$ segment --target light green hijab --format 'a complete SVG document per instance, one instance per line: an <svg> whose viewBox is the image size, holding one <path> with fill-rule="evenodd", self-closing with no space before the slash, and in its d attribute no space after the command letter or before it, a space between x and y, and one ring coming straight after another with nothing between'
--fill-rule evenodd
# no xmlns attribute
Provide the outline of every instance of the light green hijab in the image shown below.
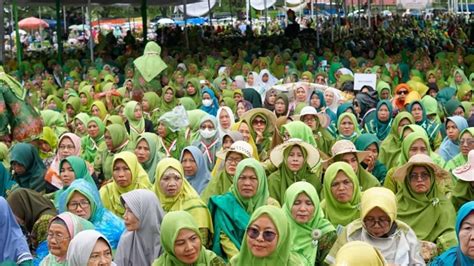
<svg viewBox="0 0 474 266"><path fill-rule="evenodd" d="M343 112L339 117L337 121L337 132L338 130L337 140L345 139L346 140L350 140L354 142L357 137L361 135L361 134L358 121L357 120L357 119L353 113ZM352 122L354 126L354 131L351 136L346 136L339 132L339 128L341 124L343 119L345 118L348 117Z"/></svg>
<svg viewBox="0 0 474 266"><path fill-rule="evenodd" d="M125 104L124 110L124 114L128 121L130 126L130 138L133 142L134 141L139 137L139 135L145 132L145 121L143 117L143 111L142 113L142 117L138 119L136 119L134 114L135 110L135 109L139 103L135 101L129 101L129 102Z"/></svg>
<svg viewBox="0 0 474 266"><path fill-rule="evenodd" d="M162 60L160 56L161 52L161 47L155 42L151 41L146 44L145 49L143 55L134 60L134 64L137 69L146 81L149 82L163 71L167 67L166 63Z"/></svg>
<svg viewBox="0 0 474 266"><path fill-rule="evenodd" d="M149 158L146 162L142 163L141 163L144 169L148 174L151 183L154 183L155 179L155 175L156 167L162 156L161 155L158 151L158 145L159 139L157 135L153 133L147 132L145 132L140 135L137 141L137 145L136 146L143 140L146 142L149 148L150 154L149 153Z"/></svg>
<svg viewBox="0 0 474 266"><path fill-rule="evenodd" d="M319 197L313 185L304 181L300 181L291 185L287 190L285 194L285 200L283 208L289 221L290 228L292 232L292 251L296 252L306 259L306 265L315 265L318 247L313 245L312 240L312 236L313 230L317 229L321 230L321 236L336 229L334 227L325 217L323 211L320 205ZM291 209L297 198L301 193L305 193L311 200L315 209L311 219L307 223L302 224L295 221L291 213Z"/></svg>

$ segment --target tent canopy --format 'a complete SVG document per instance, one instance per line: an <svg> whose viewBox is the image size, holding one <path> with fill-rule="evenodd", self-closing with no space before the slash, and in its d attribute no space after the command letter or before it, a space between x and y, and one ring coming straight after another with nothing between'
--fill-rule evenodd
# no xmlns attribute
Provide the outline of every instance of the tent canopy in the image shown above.
<svg viewBox="0 0 474 266"><path fill-rule="evenodd" d="M142 0L90 0L91 4L108 5L120 4L124 4L141 5ZM184 0L147 0L147 5L166 6L173 6L182 5L184 2ZM53 4L57 1L54 0L17 0L17 4L28 5L32 5ZM87 5L88 0L60 0L62 5ZM186 3L207 2L207 0L187 0ZM11 3L13 0L7 0L6 3Z"/></svg>

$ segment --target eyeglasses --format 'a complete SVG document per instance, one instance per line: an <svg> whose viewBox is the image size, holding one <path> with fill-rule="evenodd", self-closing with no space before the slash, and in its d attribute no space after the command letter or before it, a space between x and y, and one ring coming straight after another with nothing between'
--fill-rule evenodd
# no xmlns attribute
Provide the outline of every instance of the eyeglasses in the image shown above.
<svg viewBox="0 0 474 266"><path fill-rule="evenodd" d="M417 181L421 179L421 181L428 181L426 180L430 179L430 174L428 173L423 173L419 174L415 173L411 173L413 174L410 174L409 179L410 177L410 181L415 181L415 180Z"/></svg>
<svg viewBox="0 0 474 266"><path fill-rule="evenodd" d="M262 232L255 228L251 227L250 226L247 230L247 235L252 239L257 239L261 234L266 242L271 242L275 239L277 235L275 232L269 231L264 231Z"/></svg>
<svg viewBox="0 0 474 266"><path fill-rule="evenodd" d="M65 236L61 234L55 234L52 232L48 232L47 235L47 239L53 239L53 238L55 239L57 243L61 243L65 240L69 239L69 236Z"/></svg>
<svg viewBox="0 0 474 266"><path fill-rule="evenodd" d="M241 161L240 157L239 159L230 157L229 156L226 160L226 162L230 164L234 164L236 165Z"/></svg>
<svg viewBox="0 0 474 266"><path fill-rule="evenodd" d="M262 119L254 119L252 122L252 124L257 125L255 124L265 125L266 123L266 121Z"/></svg>
<svg viewBox="0 0 474 266"><path fill-rule="evenodd" d="M407 92L409 91L403 90L397 92L398 95L405 94L405 95L409 93Z"/></svg>
<svg viewBox="0 0 474 266"><path fill-rule="evenodd" d="M59 149L62 150L74 150L75 148L75 146L71 145L63 145L59 146Z"/></svg>
<svg viewBox="0 0 474 266"><path fill-rule="evenodd" d="M375 226L376 223L379 224L380 227L384 227L390 224L390 219L385 217L382 217L378 219L375 219L371 217L368 218L364 219L364 223L367 227L371 227Z"/></svg>
<svg viewBox="0 0 474 266"><path fill-rule="evenodd" d="M303 120L304 123L310 122L314 122L317 120L312 116L308 116L310 117L305 117Z"/></svg>
<svg viewBox="0 0 474 266"><path fill-rule="evenodd" d="M84 209L90 206L90 203L88 201L84 200L83 201L77 202L70 202L68 205L68 209L76 210L80 205L81 209Z"/></svg>

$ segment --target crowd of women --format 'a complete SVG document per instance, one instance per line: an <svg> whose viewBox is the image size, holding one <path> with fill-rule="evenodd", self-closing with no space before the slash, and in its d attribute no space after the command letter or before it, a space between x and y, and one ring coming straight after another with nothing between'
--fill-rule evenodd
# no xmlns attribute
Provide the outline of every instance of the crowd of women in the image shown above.
<svg viewBox="0 0 474 266"><path fill-rule="evenodd" d="M63 68L48 72L40 59L22 65L23 75L19 82L0 68L0 138L0 262L27 265L277 265L449 265L474 265L474 119L472 91L474 87L474 56L460 47L431 56L423 49L387 55L381 48L372 59L353 56L349 50L337 54L327 50L319 55L290 49L273 49L251 61L243 48L234 54L225 49L205 58L164 54L156 43L148 42L142 56L125 60L123 74L100 59L89 65L70 59ZM354 73L376 74L376 87L365 85L359 90L354 90ZM43 125L37 133L34 128L39 124Z"/></svg>

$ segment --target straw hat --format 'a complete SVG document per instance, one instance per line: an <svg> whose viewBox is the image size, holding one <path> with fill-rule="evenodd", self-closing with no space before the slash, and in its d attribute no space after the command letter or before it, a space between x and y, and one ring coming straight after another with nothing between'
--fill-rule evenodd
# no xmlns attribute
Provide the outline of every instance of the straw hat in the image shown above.
<svg viewBox="0 0 474 266"><path fill-rule="evenodd" d="M248 122L250 127L251 125L251 119L254 115L258 113L263 115L267 121L267 126L272 129L273 127L270 125L274 125L277 119L274 113L265 108L253 108L249 110L242 115L242 119Z"/></svg>
<svg viewBox="0 0 474 266"><path fill-rule="evenodd" d="M316 109L314 107L310 106L306 106L304 107L303 107L299 115L295 116L294 116L296 121L297 120L303 121L302 118L306 115L314 115L319 121L320 126L323 128L328 128L328 127L330 123L330 117L325 113L320 112L318 113Z"/></svg>
<svg viewBox="0 0 474 266"><path fill-rule="evenodd" d="M217 153L217 157L221 159L225 160L226 157L228 153L233 152L238 153L244 156L244 158L252 158L253 150L252 146L248 143L244 141L240 140L239 141L235 141L230 147L230 148L226 150L220 151Z"/></svg>
<svg viewBox="0 0 474 266"><path fill-rule="evenodd" d="M317 165L320 159L320 155L317 149L311 145L299 139L294 138L289 140L277 146L271 151L270 156L271 161L276 167L280 166L284 159L284 151L288 148L297 145L301 147L306 150L307 157L306 161L311 168Z"/></svg>
<svg viewBox="0 0 474 266"><path fill-rule="evenodd" d="M324 166L324 167L328 167L330 163L334 161L337 156L349 153L351 153L355 154L359 163L363 161L366 157L370 155L370 151L358 151L355 146L351 141L347 140L339 140L332 146L331 151L332 157L331 157L323 162Z"/></svg>
<svg viewBox="0 0 474 266"><path fill-rule="evenodd" d="M433 170L434 174L437 179L442 180L448 178L449 174L445 170L440 167L433 161L431 157L425 154L416 154L410 158L408 162L402 166L396 169L393 175L393 178L398 181L404 181L408 174L410 169L411 170L413 166L422 166L429 167Z"/></svg>
<svg viewBox="0 0 474 266"><path fill-rule="evenodd" d="M471 150L468 155L468 159L466 164L463 165L452 170L453 175L459 179L468 182L473 182L474 180L474 150Z"/></svg>

